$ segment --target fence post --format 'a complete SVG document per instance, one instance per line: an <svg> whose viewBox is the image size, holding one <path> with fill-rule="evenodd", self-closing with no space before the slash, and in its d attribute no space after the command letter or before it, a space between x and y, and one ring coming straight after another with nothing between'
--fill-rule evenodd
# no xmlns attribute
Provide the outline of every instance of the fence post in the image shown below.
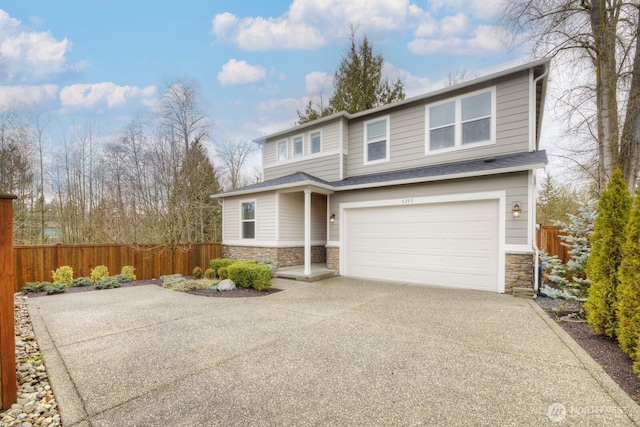
<svg viewBox="0 0 640 427"><path fill-rule="evenodd" d="M13 244L13 201L17 197L12 195L0 194L0 408L8 409L17 399L14 315L14 267Z"/></svg>

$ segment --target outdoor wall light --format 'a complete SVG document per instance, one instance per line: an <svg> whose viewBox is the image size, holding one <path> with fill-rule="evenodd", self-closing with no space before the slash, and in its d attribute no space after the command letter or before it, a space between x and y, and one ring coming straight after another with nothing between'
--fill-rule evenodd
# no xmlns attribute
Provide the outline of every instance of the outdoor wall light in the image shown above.
<svg viewBox="0 0 640 427"><path fill-rule="evenodd" d="M512 209L512 214L513 218L519 218L521 214L522 210L520 206L519 202L515 202Z"/></svg>
<svg viewBox="0 0 640 427"><path fill-rule="evenodd" d="M334 223L335 222L336 214L334 213L333 212L330 216L330 223Z"/></svg>

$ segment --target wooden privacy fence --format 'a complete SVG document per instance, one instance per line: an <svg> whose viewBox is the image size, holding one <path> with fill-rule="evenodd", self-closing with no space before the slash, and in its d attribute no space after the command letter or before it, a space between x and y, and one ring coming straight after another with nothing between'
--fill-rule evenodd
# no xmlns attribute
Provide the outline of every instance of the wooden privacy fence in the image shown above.
<svg viewBox="0 0 640 427"><path fill-rule="evenodd" d="M27 282L40 281L51 281L52 271L61 266L72 266L75 277L89 277L92 269L99 265L106 265L111 275L118 274L125 265L135 266L136 279L153 279L162 275L173 274L191 275L194 268L198 266L204 269L208 268L210 260L222 257L222 245L218 243L206 243L202 244L179 244L173 253L169 246L145 244L123 245L52 245L18 246L14 247L14 267L15 273L14 288L17 293Z"/></svg>
<svg viewBox="0 0 640 427"><path fill-rule="evenodd" d="M13 291L14 283L13 248L13 201L16 196L0 194L0 408L7 409L17 400L16 365L15 353L14 302Z"/></svg>
<svg viewBox="0 0 640 427"><path fill-rule="evenodd" d="M540 250L546 252L549 256L557 255L560 260L565 263L570 259L568 247L561 245L562 241L560 238L561 232L561 227L555 226L541 226L537 231L537 245Z"/></svg>

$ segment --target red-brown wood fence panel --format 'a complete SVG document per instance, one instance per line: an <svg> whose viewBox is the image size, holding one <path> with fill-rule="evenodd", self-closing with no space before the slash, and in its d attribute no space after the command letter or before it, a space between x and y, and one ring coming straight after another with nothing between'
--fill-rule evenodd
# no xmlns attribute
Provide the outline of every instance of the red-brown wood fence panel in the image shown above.
<svg viewBox="0 0 640 427"><path fill-rule="evenodd" d="M13 200L15 196L0 194L0 408L7 409L17 401L17 395L14 323L14 295L13 236Z"/></svg>
<svg viewBox="0 0 640 427"><path fill-rule="evenodd" d="M222 247L220 243L205 243L201 244L180 244L175 249L173 255L170 247L163 245L140 244L130 245L60 245L14 246L14 289L17 293L27 282L40 281L51 281L52 271L59 267L67 265L73 268L74 278L90 276L91 270L98 265L106 265L110 274L118 274L124 265L134 265L137 279L151 279L168 274L176 274L190 275L197 265L206 270L211 259L222 257Z"/></svg>
<svg viewBox="0 0 640 427"><path fill-rule="evenodd" d="M546 252L549 256L557 255L560 260L565 263L570 259L568 247L561 245L562 241L560 238L561 232L561 227L555 226L541 226L537 231L537 245L540 250Z"/></svg>

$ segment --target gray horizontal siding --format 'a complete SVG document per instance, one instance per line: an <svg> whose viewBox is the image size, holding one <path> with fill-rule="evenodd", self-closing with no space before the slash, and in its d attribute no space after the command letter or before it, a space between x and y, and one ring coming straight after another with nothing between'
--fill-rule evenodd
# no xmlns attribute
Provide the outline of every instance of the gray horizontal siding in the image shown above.
<svg viewBox="0 0 640 427"><path fill-rule="evenodd" d="M280 208L279 241L289 241L304 242L304 192L297 192L295 193L279 193ZM311 205L311 239L314 241L321 241L326 242L327 204L326 196L317 194L312 194Z"/></svg>
<svg viewBox="0 0 640 427"><path fill-rule="evenodd" d="M300 132L297 128L293 128L285 135L275 138L267 139L263 147L263 155L262 155L265 174L271 176L270 169L286 166L292 163L297 163L317 160L317 155L310 155L310 134L320 130L322 135L321 144L321 153L330 153L339 151L341 138L340 125L341 120L337 119L330 122L308 128L304 132ZM304 137L303 157L293 159L293 138L300 135ZM277 161L277 150L278 142L286 139L287 143L288 160L281 162ZM300 168L295 171L302 170L306 172L305 170Z"/></svg>
<svg viewBox="0 0 640 427"><path fill-rule="evenodd" d="M256 200L256 236L255 240L268 241L273 241L276 237L276 226L275 216L276 212L275 205L275 193L265 192L247 196L229 197L224 199L223 212L223 241L236 240L241 240L241 233L240 229L241 225L241 215L240 205L242 202ZM248 238L247 243L252 242Z"/></svg>
<svg viewBox="0 0 640 427"><path fill-rule="evenodd" d="M303 161L288 162L275 166L264 169L264 179L267 180L289 175L298 172L304 172L327 181L335 181L340 179L339 170L340 167L339 154L310 158Z"/></svg>
<svg viewBox="0 0 640 427"><path fill-rule="evenodd" d="M330 225L330 241L339 241L340 204L345 203L433 196L492 191L506 191L506 204L505 209L506 219L506 244L526 244L529 224L527 220L528 210L528 172L519 172L508 174L498 175L480 178L471 178L427 183L396 186L373 189L338 192L330 197L330 205L328 211L336 213L336 221ZM518 219L513 219L511 213L512 206L515 201L519 202L522 209L522 216Z"/></svg>
<svg viewBox="0 0 640 427"><path fill-rule="evenodd" d="M529 147L529 76L526 71L517 76L494 83L496 87L496 143L492 145L469 148L438 154L425 154L426 135L425 124L425 106L437 99L433 99L399 108L386 113L390 115L390 161L364 166L364 121L379 117L383 117L385 114L352 120L348 126L349 148L346 167L347 176L355 176L408 168L467 160L484 157L528 151Z"/></svg>

